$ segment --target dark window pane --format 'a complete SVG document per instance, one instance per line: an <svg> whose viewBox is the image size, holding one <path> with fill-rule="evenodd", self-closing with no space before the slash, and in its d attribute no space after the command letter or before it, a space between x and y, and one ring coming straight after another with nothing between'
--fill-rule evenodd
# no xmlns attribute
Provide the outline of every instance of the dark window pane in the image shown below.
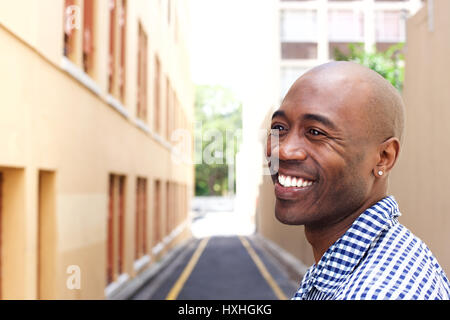
<svg viewBox="0 0 450 320"><path fill-rule="evenodd" d="M317 43L310 43L306 42L298 43L289 42L285 42L281 44L282 55L282 59L317 59Z"/></svg>

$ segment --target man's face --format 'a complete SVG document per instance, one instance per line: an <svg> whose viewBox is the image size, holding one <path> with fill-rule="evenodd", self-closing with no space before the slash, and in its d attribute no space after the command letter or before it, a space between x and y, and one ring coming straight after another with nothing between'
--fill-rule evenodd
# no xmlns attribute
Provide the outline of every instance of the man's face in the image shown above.
<svg viewBox="0 0 450 320"><path fill-rule="evenodd" d="M297 225L301 224L320 227L336 223L355 211L367 200L374 180L371 174L375 157L375 145L368 140L368 117L365 107L369 88L362 83L348 80L341 77L337 79L324 79L306 75L294 84L279 109L273 115L271 126L271 134L278 135L280 141L276 144L269 138L267 144L267 156L277 158L279 163L278 172L273 173L272 178L275 186L276 204L275 211L277 219L286 224Z"/></svg>

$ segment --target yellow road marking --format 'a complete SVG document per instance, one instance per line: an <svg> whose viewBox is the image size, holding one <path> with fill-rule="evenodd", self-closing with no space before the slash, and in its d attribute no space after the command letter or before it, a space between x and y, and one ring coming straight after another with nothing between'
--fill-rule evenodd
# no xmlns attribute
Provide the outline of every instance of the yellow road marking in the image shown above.
<svg viewBox="0 0 450 320"><path fill-rule="evenodd" d="M176 300L176 299L188 278L193 270L199 259L209 240L209 237L202 240L188 263L178 279L168 294L165 300Z"/></svg>
<svg viewBox="0 0 450 320"><path fill-rule="evenodd" d="M287 298L283 292L277 284L266 268L264 264L249 243L245 237L239 236L240 239L243 245L247 250L250 256L256 265L262 275L272 289L275 294L279 300L287 300Z"/></svg>

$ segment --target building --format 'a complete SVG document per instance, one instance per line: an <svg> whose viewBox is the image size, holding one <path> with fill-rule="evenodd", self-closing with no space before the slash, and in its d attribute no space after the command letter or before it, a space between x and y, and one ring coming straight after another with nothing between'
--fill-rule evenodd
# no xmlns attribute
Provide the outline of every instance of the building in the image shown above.
<svg viewBox="0 0 450 320"><path fill-rule="evenodd" d="M2 299L100 299L111 296L181 241L189 236L188 204L193 190L193 163L173 161L180 158L180 150L189 156L192 134L194 92L189 69L187 44L188 2L179 0L19 0L0 2L0 71L1 104L0 111L0 235L0 294ZM172 139L174 129L183 129L187 143Z"/></svg>
<svg viewBox="0 0 450 320"><path fill-rule="evenodd" d="M281 0L280 5L280 47L281 55L280 78L280 98L284 97L292 83L308 69L332 59L333 48L344 50L348 43L362 42L368 51L375 46L379 50L383 50L393 44L405 41L405 78L403 94L406 106L406 133L404 146L398 163L390 178L389 193L395 196L403 213L400 221L428 244L445 270L450 270L450 254L446 247L450 226L447 212L450 208L447 194L449 189L448 182L450 174L445 161L448 150L448 127L445 122L448 117L447 106L450 102L448 90L443 89L450 82L444 71L448 64L449 42L442 39L448 39L448 1L382 1L366 0L344 1L293 1ZM299 262L297 270L300 276L314 261L311 248L304 235L303 226L286 226L277 221L273 212L275 200L271 177L265 174L260 185L256 214L257 232L273 242L280 251L285 251ZM261 127L268 128L270 124L271 109Z"/></svg>
<svg viewBox="0 0 450 320"><path fill-rule="evenodd" d="M421 0L309 0L280 0L280 36L281 58L281 99L285 95L293 82L303 73L312 67L326 62L334 58L334 52L335 48L348 53L348 43L363 43L366 50L376 49L382 51L394 44L404 42L406 34L405 29L405 22L407 17L415 13L421 7Z"/></svg>

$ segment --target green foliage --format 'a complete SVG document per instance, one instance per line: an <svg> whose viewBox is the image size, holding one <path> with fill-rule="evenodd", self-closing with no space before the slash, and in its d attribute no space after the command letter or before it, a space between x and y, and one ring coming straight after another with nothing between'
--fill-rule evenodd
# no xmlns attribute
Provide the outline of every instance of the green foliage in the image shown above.
<svg viewBox="0 0 450 320"><path fill-rule="evenodd" d="M404 45L403 43L396 44L388 48L385 52L381 52L374 50L370 52L365 51L363 44L359 43L360 44L349 44L349 49L350 53L347 55L343 53L337 48L335 48L334 55L336 61L353 61L368 67L377 72L390 82L396 88L401 91L402 89L404 78L404 56L401 51Z"/></svg>
<svg viewBox="0 0 450 320"><path fill-rule="evenodd" d="M240 141L240 137L231 137L229 135L240 131L237 129L242 129L242 105L233 95L229 89L218 86L201 85L196 87L195 114L196 122L201 124L201 130L196 130L196 141L201 141L201 147L196 152L196 159L203 159L200 163L196 164L195 169L195 192L197 196L218 195L223 195L228 192L228 167L226 153L229 148L234 160L237 152ZM206 152L213 159L216 155L218 160L208 165L203 158ZM218 135L222 139L216 139ZM213 133L212 138L208 135ZM211 147L213 143L215 147Z"/></svg>

